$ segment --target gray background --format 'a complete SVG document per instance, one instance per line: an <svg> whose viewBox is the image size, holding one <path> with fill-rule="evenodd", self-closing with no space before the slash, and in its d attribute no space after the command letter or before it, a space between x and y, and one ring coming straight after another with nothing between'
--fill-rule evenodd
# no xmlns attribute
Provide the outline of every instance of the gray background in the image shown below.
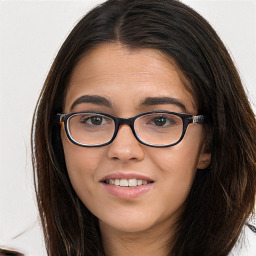
<svg viewBox="0 0 256 256"><path fill-rule="evenodd" d="M0 1L0 111L1 116L0 133L0 245L6 245L20 249L28 255L35 256L44 255L43 241L37 220L38 216L34 195L30 154L30 130L32 114L42 85L56 53L63 41L77 21L91 8L102 1L96 0L42 1L44 0L30 1L19 0L15 1ZM188 4L204 16L213 26L217 31L230 51L236 64L255 110L256 98L256 0L224 0L220 1L208 0L194 1L184 0L183 2ZM29 227L26 233L12 240L12 238Z"/></svg>

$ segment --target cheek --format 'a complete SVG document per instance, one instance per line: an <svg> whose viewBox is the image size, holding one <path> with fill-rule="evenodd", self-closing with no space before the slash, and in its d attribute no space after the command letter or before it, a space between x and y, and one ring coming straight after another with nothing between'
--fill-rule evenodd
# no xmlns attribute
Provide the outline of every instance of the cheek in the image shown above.
<svg viewBox="0 0 256 256"><path fill-rule="evenodd" d="M196 170L196 155L191 154L191 152L184 152L180 153L180 150L177 148L166 152L158 153L162 157L157 157L156 153L155 156L154 161L160 171L163 173L160 177L160 181L163 186L163 190L164 190L163 194L167 196L167 198L171 198L173 205L182 205L186 198L189 192L193 182L195 176Z"/></svg>
<svg viewBox="0 0 256 256"><path fill-rule="evenodd" d="M158 153L151 153L151 157L158 166L163 171L164 175L173 175L182 178L193 175L197 168L197 164L198 164L201 147L200 145L193 144L189 145L186 143L181 143L173 147L165 149L160 149Z"/></svg>
<svg viewBox="0 0 256 256"><path fill-rule="evenodd" d="M194 180L195 175L199 159L202 146L202 141L197 133L192 133L191 131L191 136L184 137L184 139L178 144L172 147L168 148L157 149L157 153L153 148L151 151L149 156L152 162L157 169L161 170L162 175L160 177L161 184L163 184L162 189L164 190L163 194L172 199L175 204L181 204L185 201Z"/></svg>
<svg viewBox="0 0 256 256"><path fill-rule="evenodd" d="M97 149L97 154L95 148L87 148L75 145L69 141L65 135L62 136L62 141L67 169L69 177L73 187L78 195L87 194L87 193L91 194L92 186L96 181L95 176L95 172L100 164L102 160L103 154L100 149Z"/></svg>

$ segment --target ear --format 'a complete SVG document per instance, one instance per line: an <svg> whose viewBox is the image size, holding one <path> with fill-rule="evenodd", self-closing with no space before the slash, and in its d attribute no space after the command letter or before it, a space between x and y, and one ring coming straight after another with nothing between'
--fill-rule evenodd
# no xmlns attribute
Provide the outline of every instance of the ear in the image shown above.
<svg viewBox="0 0 256 256"><path fill-rule="evenodd" d="M205 169L210 166L211 160L211 152L210 147L211 149L210 142L210 136L208 135L205 140L204 144L202 146L198 161L197 169Z"/></svg>
<svg viewBox="0 0 256 256"><path fill-rule="evenodd" d="M203 147L200 154L198 162L197 169L205 169L210 165L211 159L211 153L207 151L205 151L204 147Z"/></svg>
<svg viewBox="0 0 256 256"><path fill-rule="evenodd" d="M200 154L198 160L197 169L204 169L208 168L211 162L211 151L212 145L211 147L212 141L212 128L208 126L205 126L205 135L202 147L201 148Z"/></svg>

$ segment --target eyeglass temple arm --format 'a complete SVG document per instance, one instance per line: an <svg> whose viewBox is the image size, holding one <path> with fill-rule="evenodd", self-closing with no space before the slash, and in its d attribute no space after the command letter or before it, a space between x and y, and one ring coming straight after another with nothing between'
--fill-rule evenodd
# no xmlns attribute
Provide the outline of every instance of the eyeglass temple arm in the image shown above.
<svg viewBox="0 0 256 256"><path fill-rule="evenodd" d="M65 115L66 114L62 114L58 113L57 115L57 119L56 117L58 123L65 121L63 119L63 118Z"/></svg>
<svg viewBox="0 0 256 256"><path fill-rule="evenodd" d="M193 116L192 118L192 122L195 123L204 123L208 122L208 117L205 115L196 115L198 116Z"/></svg>

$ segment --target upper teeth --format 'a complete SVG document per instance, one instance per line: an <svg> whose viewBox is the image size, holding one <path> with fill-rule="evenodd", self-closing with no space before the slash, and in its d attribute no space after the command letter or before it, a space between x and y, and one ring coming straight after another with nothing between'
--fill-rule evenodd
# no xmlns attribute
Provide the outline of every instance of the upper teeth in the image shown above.
<svg viewBox="0 0 256 256"><path fill-rule="evenodd" d="M105 180L106 183L112 185L113 185L124 187L134 187L142 185L145 185L149 183L149 182L145 180L139 179L133 178L135 179L113 179Z"/></svg>

